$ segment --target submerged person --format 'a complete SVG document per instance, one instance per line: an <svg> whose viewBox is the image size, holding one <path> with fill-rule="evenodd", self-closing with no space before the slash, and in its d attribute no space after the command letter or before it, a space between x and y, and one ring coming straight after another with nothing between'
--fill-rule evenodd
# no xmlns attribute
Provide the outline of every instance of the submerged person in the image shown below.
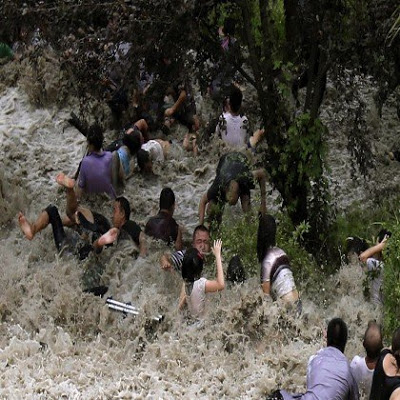
<svg viewBox="0 0 400 400"><path fill-rule="evenodd" d="M383 250L385 247L388 239L392 234L388 231L383 229L378 233L377 244L369 248L360 254L359 259L366 264L367 273L371 276L371 280L370 293L371 301L375 304L382 305L383 303L382 283L383 279L383 270L384 266L383 259Z"/></svg>
<svg viewBox="0 0 400 400"><path fill-rule="evenodd" d="M217 269L216 280L208 280L203 277L201 277L203 269L203 256L197 249L193 248L188 249L185 254L182 265L182 277L184 281L182 286L179 304L179 310L182 310L187 304L191 317L198 319L202 319L205 315L205 311L206 293L215 292L223 290L225 286L221 255L222 241L220 240L216 240L212 249L215 256Z"/></svg>
<svg viewBox="0 0 400 400"><path fill-rule="evenodd" d="M370 321L369 323L362 342L366 352L366 357L355 356L351 362L350 366L352 374L357 383L359 390L367 396L371 395L370 394L373 376L376 365L383 347L381 326L374 321Z"/></svg>
<svg viewBox="0 0 400 400"><path fill-rule="evenodd" d="M318 351L314 356L310 357L307 370L307 389L306 393L293 395L283 390L274 393L274 397L269 398L288 400L296 399L307 400L355 400L359 399L358 387L351 373L350 366L348 361L344 354L345 347L347 342L348 334L347 326L343 320L339 318L334 318L329 322L327 332L327 347Z"/></svg>
<svg viewBox="0 0 400 400"><path fill-rule="evenodd" d="M400 400L400 327L394 333L392 337L391 349L384 349L381 353L375 368L373 378L370 397L368 398L371 400Z"/></svg>
<svg viewBox="0 0 400 400"><path fill-rule="evenodd" d="M91 250L100 251L103 245L104 239L102 235L106 234L112 226L105 217L86 208L78 205L78 200L74 188L75 181L60 173L56 179L58 184L66 188L67 203L65 216L61 219L57 206L50 205L42 211L33 223L29 222L21 211L18 215L18 220L21 230L27 239L31 240L40 232L45 229L48 225L52 225L53 235L57 251L65 249L70 253L77 254L82 259L86 257ZM82 219L89 222L90 225L83 229L79 226ZM87 240L88 231L94 232L91 245ZM65 230L64 226L75 228L77 230Z"/></svg>
<svg viewBox="0 0 400 400"><path fill-rule="evenodd" d="M172 189L167 187L161 191L159 203L159 211L157 215L150 218L146 224L145 229L145 234L156 239L160 239L164 241L169 245L173 243L176 250L181 250L183 246L182 239L182 229L173 217L175 206L175 195Z"/></svg>
<svg viewBox="0 0 400 400"><path fill-rule="evenodd" d="M224 155L220 158L216 171L216 176L211 186L208 190L201 198L199 205L199 223L203 224L205 219L206 209L211 221L215 220L219 223L221 222L224 205L227 201L230 205L235 205L240 198L242 209L245 213L250 210L250 190L255 188L254 180L258 181L261 193L261 201L260 210L263 215L266 213L266 172L262 169L251 171L248 159L244 154L237 152L232 152Z"/></svg>
<svg viewBox="0 0 400 400"><path fill-rule="evenodd" d="M210 233L208 229L203 225L198 225L193 232L192 241L192 247L198 250L204 258L210 251ZM179 250L172 253L164 253L161 257L160 261L160 265L163 270L172 271L174 270L180 273L182 269L182 264L184 256L185 256L186 250Z"/></svg>
<svg viewBox="0 0 400 400"><path fill-rule="evenodd" d="M257 238L257 253L258 259L261 264L261 284L264 295L268 296L272 295L273 299L279 299L289 303L296 303L300 312L301 304L294 280L293 274L290 267L290 262L286 253L280 248L276 246L276 223L274 218L270 215L260 216Z"/></svg>

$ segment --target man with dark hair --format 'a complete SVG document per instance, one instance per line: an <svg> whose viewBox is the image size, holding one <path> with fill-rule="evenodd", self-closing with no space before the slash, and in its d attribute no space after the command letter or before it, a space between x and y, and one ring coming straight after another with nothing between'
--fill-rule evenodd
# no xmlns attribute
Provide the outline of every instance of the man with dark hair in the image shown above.
<svg viewBox="0 0 400 400"><path fill-rule="evenodd" d="M145 227L145 234L156 239L160 239L164 241L169 245L173 242L175 245L175 250L182 250L182 233L181 228L177 223L173 217L175 206L175 195L172 189L167 187L161 191L159 205L159 213L149 219Z"/></svg>
<svg viewBox="0 0 400 400"><path fill-rule="evenodd" d="M310 358L307 371L307 390L305 394L292 395L283 390L274 393L275 398L287 400L290 399L313 400L329 400L354 400L359 399L359 396L357 384L351 373L349 362L343 353L347 342L348 331L345 322L340 318L334 318L329 322L327 332L327 347L321 350L316 354Z"/></svg>
<svg viewBox="0 0 400 400"><path fill-rule="evenodd" d="M87 136L88 152L81 162L80 170L78 180L78 187L77 196L80 197L82 191L89 193L107 193L110 197L114 199L116 195L112 182L112 152L102 151L103 142L104 138L102 130L98 125L94 125L89 128Z"/></svg>
<svg viewBox="0 0 400 400"><path fill-rule="evenodd" d="M216 130L216 135L220 137L227 145L237 148L244 148L249 147L254 148L261 139L264 133L264 130L257 130L250 138L251 132L248 118L240 113L243 96L241 90L234 86L231 91L227 105L224 112L220 115Z"/></svg>
<svg viewBox="0 0 400 400"><path fill-rule="evenodd" d="M376 365L383 347L381 326L374 321L370 321L364 335L363 341L363 345L366 351L366 357L361 357L356 355L353 359L350 365L352 374L356 381L361 393L364 393L368 398L370 394L373 376Z"/></svg>
<svg viewBox="0 0 400 400"><path fill-rule="evenodd" d="M207 255L210 251L210 233L208 229L203 225L198 225L193 232L192 243L193 248L195 248L203 255ZM181 272L182 263L186 250L179 250L172 253L165 253L161 256L160 263L161 268L165 270Z"/></svg>
<svg viewBox="0 0 400 400"><path fill-rule="evenodd" d="M252 171L248 159L244 154L237 152L233 152L224 155L221 157L216 170L216 176L211 186L206 193L203 194L199 204L199 223L203 225L205 217L206 209L210 219L215 220L219 223L222 221L223 208L226 202L234 206L240 198L242 209L245 213L250 210L250 190L255 187L254 182L256 179L259 183L261 194L261 203L260 210L263 215L266 213L266 174L264 169L260 169Z"/></svg>
<svg viewBox="0 0 400 400"><path fill-rule="evenodd" d="M115 199L112 218L113 226L108 232L101 237L97 244L97 249L109 244L114 243L117 239L119 244L122 241L133 241L139 249L139 255L143 257L147 255L146 243L145 236L139 225L130 219L131 209L129 202L125 197L122 196Z"/></svg>

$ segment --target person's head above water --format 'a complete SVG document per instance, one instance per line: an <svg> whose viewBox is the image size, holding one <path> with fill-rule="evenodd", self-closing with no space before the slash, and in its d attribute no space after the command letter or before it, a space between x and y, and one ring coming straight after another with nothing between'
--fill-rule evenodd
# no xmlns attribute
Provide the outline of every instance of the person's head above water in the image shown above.
<svg viewBox="0 0 400 400"><path fill-rule="evenodd" d="M102 149L104 138L103 131L99 124L94 124L89 127L87 137L87 141L89 146L91 146L92 150L95 151L99 151Z"/></svg>
<svg viewBox="0 0 400 400"><path fill-rule="evenodd" d="M237 114L241 108L243 96L241 91L238 87L233 87L230 94L229 99L229 103L230 109L233 113Z"/></svg>
<svg viewBox="0 0 400 400"><path fill-rule="evenodd" d="M122 141L124 145L128 148L132 156L133 155L135 154L140 150L141 146L141 141L140 132L135 132L131 134L124 134Z"/></svg>
<svg viewBox="0 0 400 400"><path fill-rule="evenodd" d="M145 150L141 149L137 152L137 160L138 166L141 172L145 173L149 173L152 172L152 166L153 168L152 160L151 160L149 152Z"/></svg>
<svg viewBox="0 0 400 400"><path fill-rule="evenodd" d="M208 229L208 228L203 225L198 225L193 232L192 245L195 248L201 253L203 254L211 252L210 251L210 233Z"/></svg>
<svg viewBox="0 0 400 400"><path fill-rule="evenodd" d="M381 326L374 321L370 321L364 335L363 344L367 354L367 357L372 360L376 360L378 358L383 347L382 338Z"/></svg>
<svg viewBox="0 0 400 400"><path fill-rule="evenodd" d="M274 218L270 215L263 215L265 216L260 216L257 237L257 254L259 262L262 262L269 248L276 245L276 223Z"/></svg>
<svg viewBox="0 0 400 400"><path fill-rule="evenodd" d="M121 228L124 224L125 222L129 220L130 217L131 209L129 202L126 198L121 196L115 199L113 213L113 223L114 227Z"/></svg>
<svg viewBox="0 0 400 400"><path fill-rule="evenodd" d="M340 318L334 318L328 323L327 336L327 346L335 347L343 353L344 353L345 348L347 341L348 335L348 331L346 323Z"/></svg>
<svg viewBox="0 0 400 400"><path fill-rule="evenodd" d="M175 206L175 195L172 189L168 187L165 188L161 190L159 205L160 210L166 210L173 214Z"/></svg>
<svg viewBox="0 0 400 400"><path fill-rule="evenodd" d="M200 278L203 268L203 257L201 253L195 248L189 248L186 252L183 259L182 264L182 277L186 283L192 283Z"/></svg>

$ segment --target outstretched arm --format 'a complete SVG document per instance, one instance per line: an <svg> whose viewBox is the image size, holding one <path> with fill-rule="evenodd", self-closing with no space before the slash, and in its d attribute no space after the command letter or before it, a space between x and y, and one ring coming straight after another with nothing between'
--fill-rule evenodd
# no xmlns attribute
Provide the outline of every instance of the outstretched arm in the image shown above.
<svg viewBox="0 0 400 400"><path fill-rule="evenodd" d="M388 237L386 234L385 236L381 242L369 248L363 252L361 253L359 257L360 261L365 262L367 261L367 259L378 253L383 252L381 251L385 248Z"/></svg>
<svg viewBox="0 0 400 400"><path fill-rule="evenodd" d="M208 198L207 193L208 192L204 193L200 201L199 206L199 223L201 226L204 222L206 206L208 202Z"/></svg>
<svg viewBox="0 0 400 400"><path fill-rule="evenodd" d="M187 94L185 90L181 90L179 94L179 96L177 100L172 107L171 107L166 110L165 111L164 115L167 117L169 117L173 116L174 113L177 112L184 102L186 100Z"/></svg>
<svg viewBox="0 0 400 400"><path fill-rule="evenodd" d="M261 197L260 211L262 215L266 215L266 173L264 169L260 169L253 171L253 173L254 178L258 181L260 187Z"/></svg>
<svg viewBox="0 0 400 400"><path fill-rule="evenodd" d="M222 245L222 241L219 239L214 241L214 245L212 250L214 254L216 259L217 275L216 280L211 281L207 280L205 284L205 293L219 291L224 289L225 286L224 281L224 276L222 264L222 258L221 253Z"/></svg>

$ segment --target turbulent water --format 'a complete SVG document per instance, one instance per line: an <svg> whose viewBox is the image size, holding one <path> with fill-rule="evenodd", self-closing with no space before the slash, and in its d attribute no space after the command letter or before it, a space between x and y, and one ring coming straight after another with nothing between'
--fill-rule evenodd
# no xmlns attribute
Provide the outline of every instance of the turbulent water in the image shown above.
<svg viewBox="0 0 400 400"><path fill-rule="evenodd" d="M71 109L37 108L31 105L25 92L20 87L3 88L0 100L0 137L2 166L0 174L0 242L0 398L15 399L131 399L217 399L258 399L278 387L295 392L304 391L308 358L325 345L324 332L327 320L336 316L342 317L349 325L349 340L346 350L348 358L362 353L362 336L369 319L380 319L380 311L364 300L361 287L362 273L359 264L344 265L336 275L327 279L325 286L311 291L299 282L304 311L299 320L279 305L262 299L258 279L252 277L242 286L209 296L206 322L200 330L188 325L177 312L180 280L176 274L161 271L157 261L164 247L152 243L150 257L139 259L106 249L100 257L91 256L84 262L56 254L50 227L29 241L24 238L17 225L17 211L22 210L31 221L50 203L56 204L63 213L65 209L64 191L54 182L56 174L62 171L72 176L85 150L85 138L65 122ZM132 218L143 227L147 218L157 212L159 194L164 185L172 187L177 197L176 220L186 227L185 240L190 242L190 235L197 222L198 201L212 179L217 159L218 146L214 146L195 159L182 154L155 171L160 175L148 181L137 175L129 180L124 194L130 201L133 209ZM133 317L111 312L102 299L83 292L82 276L99 267L104 272L99 282L108 285L114 298L131 302L143 310L139 316ZM360 179L352 181L346 165L349 157L343 145L331 151L331 159L341 154L346 162L336 165L335 188L338 197L349 201L349 191L356 191L351 197L363 199L371 184ZM90 204L111 218L112 202L105 200ZM152 316L161 313L166 316L162 323L152 322ZM325 115L326 120L333 126L337 116ZM339 126L333 136L341 137Z"/></svg>

